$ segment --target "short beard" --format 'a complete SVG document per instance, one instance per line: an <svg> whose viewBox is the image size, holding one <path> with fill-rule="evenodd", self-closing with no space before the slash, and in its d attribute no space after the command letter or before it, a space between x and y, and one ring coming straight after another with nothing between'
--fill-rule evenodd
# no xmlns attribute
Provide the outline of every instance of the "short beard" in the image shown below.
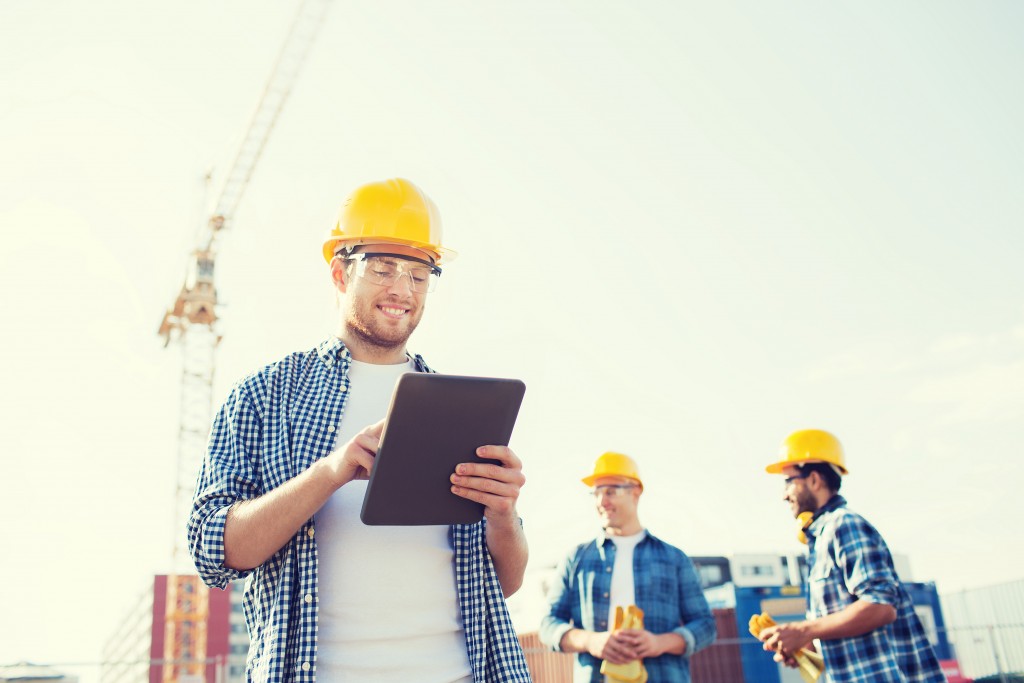
<svg viewBox="0 0 1024 683"><path fill-rule="evenodd" d="M816 513L818 508L816 500L810 491L803 490L797 497L797 511L795 517L797 517L804 512L809 512Z"/></svg>
<svg viewBox="0 0 1024 683"><path fill-rule="evenodd" d="M376 325L370 313L364 317L358 307L352 307L347 310L342 320L344 329L368 349L373 349L383 354L387 354L404 348L412 334L418 326L419 318L410 324L406 333L395 336L390 336ZM419 314L422 315L422 306Z"/></svg>
<svg viewBox="0 0 1024 683"><path fill-rule="evenodd" d="M377 334L353 316L345 320L344 325L349 332L367 346L387 352L404 348L412 332L400 339L390 339L384 338Z"/></svg>

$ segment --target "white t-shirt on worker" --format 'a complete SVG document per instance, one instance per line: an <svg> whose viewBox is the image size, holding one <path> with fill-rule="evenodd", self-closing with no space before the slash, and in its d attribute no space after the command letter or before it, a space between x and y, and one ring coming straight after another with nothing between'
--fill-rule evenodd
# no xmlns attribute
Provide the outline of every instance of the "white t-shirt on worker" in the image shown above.
<svg viewBox="0 0 1024 683"><path fill-rule="evenodd" d="M447 526L365 526L359 517L367 481L353 481L338 489L313 518L318 554L319 623L316 671L318 683L341 683L349 681L471 683L472 677L456 590L453 561ZM339 447L353 438L359 431L385 417L394 387L401 374L415 370L411 362L395 365L378 365L353 361L349 372L350 388L337 438Z"/></svg>
<svg viewBox="0 0 1024 683"><path fill-rule="evenodd" d="M635 605L635 595L633 565L634 550L637 545L646 535L646 531L642 531L636 534L628 536L609 536L616 548L616 553L613 568L609 601L608 625L610 631L614 624L615 606L622 606L624 609L630 605Z"/></svg>
<svg viewBox="0 0 1024 683"><path fill-rule="evenodd" d="M646 536L646 531L642 531L636 534L622 537L613 535L609 537L615 545L616 551L613 567L609 603L608 629L612 630L615 618L615 607L620 605L624 609L630 605L635 605L635 590L633 566L633 561L635 546ZM607 675L604 679L605 683L614 683Z"/></svg>

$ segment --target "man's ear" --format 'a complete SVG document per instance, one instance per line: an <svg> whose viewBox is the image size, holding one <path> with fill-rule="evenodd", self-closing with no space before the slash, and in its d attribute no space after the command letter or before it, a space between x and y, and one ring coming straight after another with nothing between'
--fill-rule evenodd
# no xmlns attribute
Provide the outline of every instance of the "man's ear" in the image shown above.
<svg viewBox="0 0 1024 683"><path fill-rule="evenodd" d="M345 293L348 285L347 261L340 258L334 258L331 262L330 267L332 280L337 290L342 293Z"/></svg>
<svg viewBox="0 0 1024 683"><path fill-rule="evenodd" d="M823 477L819 472L813 471L805 478L807 485L812 491L816 491L825 484Z"/></svg>

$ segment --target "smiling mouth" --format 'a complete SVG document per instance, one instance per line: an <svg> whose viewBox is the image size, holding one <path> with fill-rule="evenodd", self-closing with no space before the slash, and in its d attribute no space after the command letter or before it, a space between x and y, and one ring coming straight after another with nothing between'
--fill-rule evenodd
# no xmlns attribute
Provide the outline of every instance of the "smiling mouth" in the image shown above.
<svg viewBox="0 0 1024 683"><path fill-rule="evenodd" d="M393 317L401 317L407 314L408 310L404 308L400 308L388 306L379 306L377 308L387 315Z"/></svg>

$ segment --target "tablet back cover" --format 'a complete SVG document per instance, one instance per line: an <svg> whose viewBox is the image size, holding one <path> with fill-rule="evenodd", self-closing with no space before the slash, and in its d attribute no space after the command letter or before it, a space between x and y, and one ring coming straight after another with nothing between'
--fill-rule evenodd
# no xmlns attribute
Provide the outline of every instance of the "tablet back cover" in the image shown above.
<svg viewBox="0 0 1024 683"><path fill-rule="evenodd" d="M475 523L483 517L483 505L454 495L450 490L450 477L457 464L467 462L497 463L475 455L476 448L485 445L508 445L525 391L525 384L519 380L424 373L410 373L402 376L397 383L361 510L361 520L368 525L444 525L456 523Z"/></svg>

